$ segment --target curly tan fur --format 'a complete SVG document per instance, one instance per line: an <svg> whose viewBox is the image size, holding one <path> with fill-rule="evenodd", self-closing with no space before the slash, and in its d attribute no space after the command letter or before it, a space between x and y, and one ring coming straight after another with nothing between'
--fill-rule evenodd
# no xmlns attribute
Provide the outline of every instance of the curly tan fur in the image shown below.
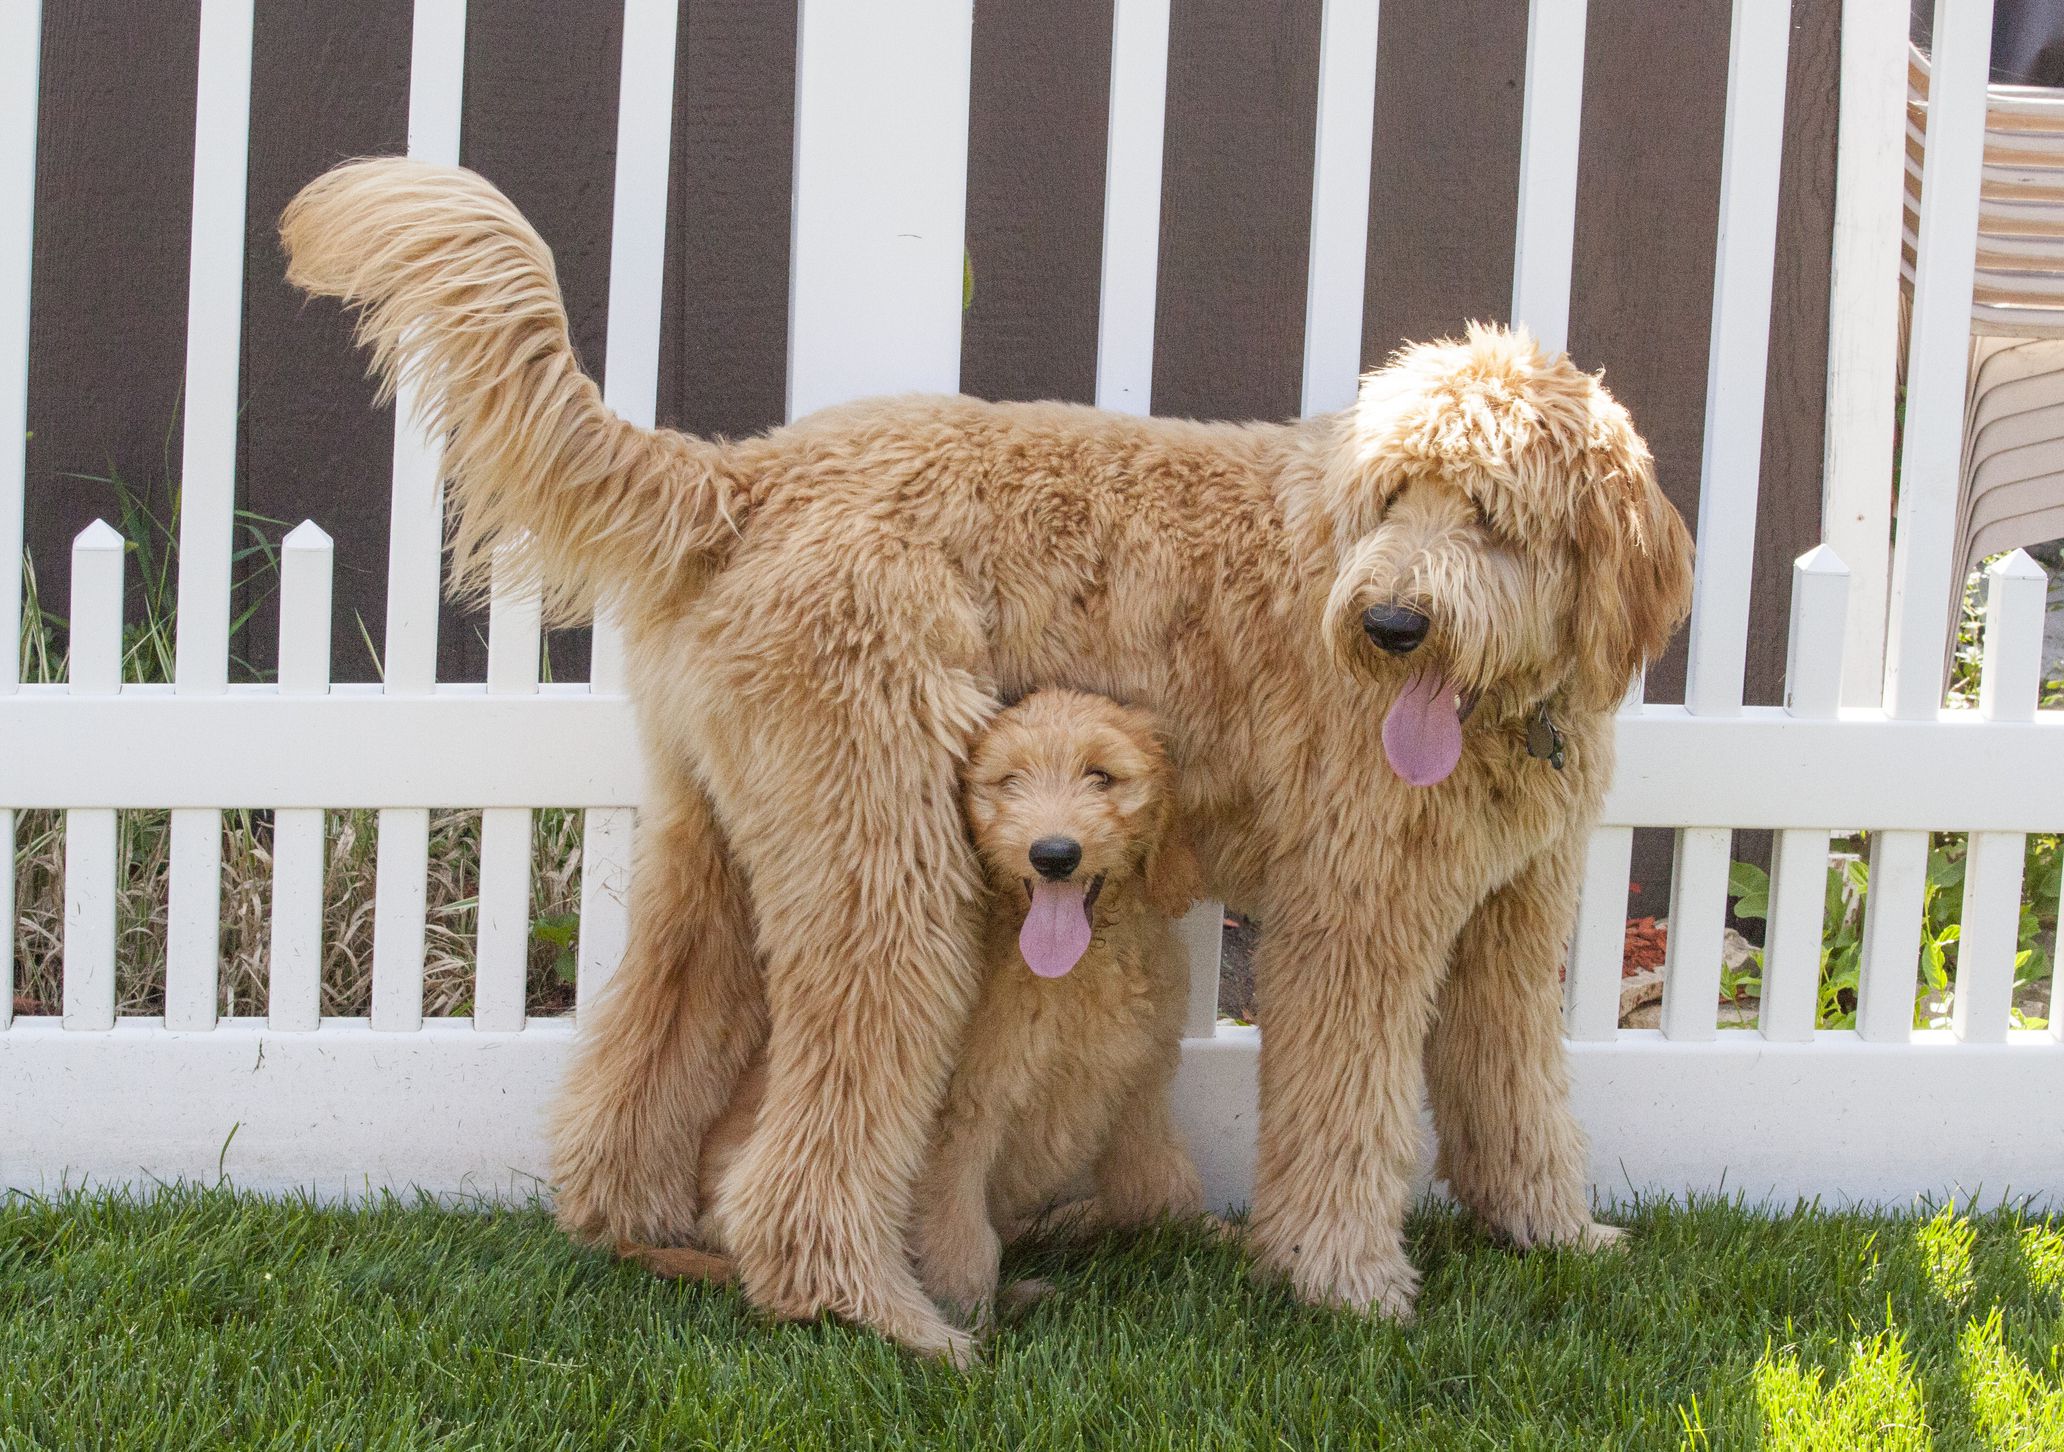
<svg viewBox="0 0 2064 1452"><path fill-rule="evenodd" d="M500 195L473 175L385 160L339 169L297 199L283 228L297 281L357 305L380 370L414 376L429 415L447 429L461 563L496 541L516 546L564 614L612 604L623 620L656 794L645 819L687 869L639 875L631 959L586 1025L555 1131L562 1223L597 1240L686 1234L698 1213L697 1148L766 1024L767 1099L739 1158L728 1219L745 1291L780 1315L838 1312L928 1350L955 1344L903 1253L914 1185L979 975L984 889L954 790L971 739L1010 695L1067 685L1142 705L1163 723L1207 889L1263 919L1260 1158L1249 1244L1306 1300L1406 1315L1416 1286L1400 1235L1423 1088L1429 1086L1448 1181L1495 1228L1524 1243L1592 1243L1581 1134L1571 1115L1554 1007L1575 860L1611 775L1611 705L1688 608L1691 546L1626 415L1594 377L1497 328L1406 351L1367 379L1355 408L1280 426L1128 418L1073 406L912 397L852 404L734 444L635 429L608 414L574 364L545 248ZM1431 663L1474 699L1456 768L1436 786L1410 787L1386 765L1381 724L1412 671ZM1432 628L1408 662L1357 634L1364 609L1411 603ZM1566 770L1527 756L1526 723L1546 709L1563 732Z"/></svg>
<svg viewBox="0 0 2064 1452"><path fill-rule="evenodd" d="M1199 1177L1171 1117L1167 1093L1177 1067L1188 970L1170 921L1187 909L1200 888L1195 860L1173 827L1174 773L1145 714L1078 691L1042 691L1001 713L974 745L963 791L973 842L989 876L980 991L956 1059L917 1198L911 1246L925 1290L977 1328L994 1314L1001 1246L1027 1224L1064 1223L1072 1231L1133 1226L1163 1215L1194 1215L1203 1208ZM700 1249L618 1243L617 1252L665 1276L722 1281L732 1276L727 1244L729 1172L752 1132L765 1088L764 1066L755 1062L703 1144L700 1173L712 1202L699 1227ZM1080 844L1081 858L1066 880L1097 885L1090 947L1066 975L1046 980L1030 972L1018 945L1033 879L1031 844L1059 834ZM1060 1198L1086 1176L1092 1194L1062 1206Z"/></svg>

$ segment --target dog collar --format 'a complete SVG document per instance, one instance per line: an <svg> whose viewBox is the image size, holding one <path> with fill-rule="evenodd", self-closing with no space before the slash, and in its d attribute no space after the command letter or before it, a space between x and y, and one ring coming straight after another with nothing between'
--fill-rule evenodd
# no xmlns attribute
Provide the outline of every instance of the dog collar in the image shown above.
<svg viewBox="0 0 2064 1452"><path fill-rule="evenodd" d="M1537 707L1527 726L1525 735L1527 754L1534 759L1547 761L1558 772L1565 767L1564 741L1561 733L1549 716L1547 704L1544 700Z"/></svg>

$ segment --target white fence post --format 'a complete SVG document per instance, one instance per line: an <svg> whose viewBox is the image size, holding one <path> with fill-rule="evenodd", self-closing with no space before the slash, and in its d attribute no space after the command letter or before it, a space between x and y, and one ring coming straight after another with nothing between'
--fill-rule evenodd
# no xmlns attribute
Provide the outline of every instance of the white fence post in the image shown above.
<svg viewBox="0 0 2064 1452"><path fill-rule="evenodd" d="M676 44L677 11L673 0L630 0L624 20L604 398L611 408L635 424L649 428L655 422ZM626 808L586 812L581 877L581 922L577 952L576 1004L590 1003L618 968L629 940L629 898L636 812ZM599 617L594 627L590 685L595 694L618 694L624 690L624 643L615 622Z"/></svg>
<svg viewBox="0 0 2064 1452"><path fill-rule="evenodd" d="M1908 349L1897 527L1892 562L1884 699L1887 713L1906 720L1931 717L1940 706L1945 642L1958 562L1953 560L1965 417L1972 301L1991 40L1991 0L1936 0L1912 317Z"/></svg>
<svg viewBox="0 0 2064 1452"><path fill-rule="evenodd" d="M1883 703L1887 715L1908 721L1932 718L1941 707L1943 654L1954 571L1955 510L1959 489L1991 28L1991 0L1938 0L1935 11L1916 271L1908 352L1897 525L1891 570ZM1881 831L1873 834L1858 1011L1858 1034L1869 1042L1899 1042L1911 1035L1928 850L1927 831Z"/></svg>
<svg viewBox="0 0 2064 1452"><path fill-rule="evenodd" d="M1588 844L1583 880L1565 977L1565 1032L1574 1041L1609 1042L1617 1037L1625 944L1632 829L1623 825L1595 828Z"/></svg>
<svg viewBox="0 0 2064 1452"><path fill-rule="evenodd" d="M1972 831L1969 835L1951 1025L1958 1038L1970 1042L2003 1042L2008 1029L2018 943L2025 835L2017 832ZM1987 722L2032 722L2039 692L2047 576L2023 550L2016 549L1990 567L1979 714Z"/></svg>
<svg viewBox="0 0 2064 1452"><path fill-rule="evenodd" d="M442 568L441 446L422 429L414 390L404 385L396 393L382 689L390 695L427 695L434 691ZM425 808L384 808L378 813L371 1025L381 1031L408 1032L421 1028L430 811ZM416 0L413 17L407 154L419 160L454 166L459 158L466 11L464 0Z"/></svg>
<svg viewBox="0 0 2064 1452"><path fill-rule="evenodd" d="M1824 536L1852 571L1841 702L1853 706L1876 705L1882 700L1898 362L1901 251L1904 230L1908 12L1904 5L1851 3L1842 9L1836 192L1831 265L1823 487Z"/></svg>
<svg viewBox="0 0 2064 1452"><path fill-rule="evenodd" d="M1697 535L1698 557L1691 616L1685 703L1697 715L1727 715L1741 709L1761 456L1791 11L1789 0L1734 0Z"/></svg>
<svg viewBox="0 0 2064 1452"><path fill-rule="evenodd" d="M1715 1035L1722 966L1722 942L1725 920L1732 831L1726 828L1687 827L1679 830L1674 848L1672 906L1666 948L1660 1025L1666 1038L1683 1041L1711 1040Z"/></svg>
<svg viewBox="0 0 2064 1452"><path fill-rule="evenodd" d="M324 812L319 808L281 808L274 813L274 858L267 1014L269 1027L282 1031L311 1031L319 1026L324 860ZM283 696L323 696L329 691L334 548L330 537L311 521L305 521L288 534L282 543L278 659L279 692Z"/></svg>
<svg viewBox="0 0 2064 1452"><path fill-rule="evenodd" d="M1831 829L1807 827L1779 829L1774 839L1770 873L1759 1025L1765 1040L1790 1042L1811 1041L1816 1024ZM1827 720L1836 717L1843 688L1843 657L1850 579L1844 562L1834 549L1824 543L1795 560L1786 674L1786 714L1801 720Z"/></svg>
<svg viewBox="0 0 2064 1452"><path fill-rule="evenodd" d="M1588 0L1530 0L1513 278L1512 320L1531 330L1545 350L1558 353L1567 347L1581 127Z"/></svg>
<svg viewBox="0 0 2064 1452"><path fill-rule="evenodd" d="M476 1031L518 1031L524 1026L529 934L529 910L533 812L527 807L483 809L482 818L475 989L472 1022ZM492 695L535 695L538 686L541 637L540 599L533 589L517 596L509 587L507 566L497 559L491 594L487 691Z"/></svg>
<svg viewBox="0 0 2064 1452"><path fill-rule="evenodd" d="M1114 0L1100 295L1096 402L1100 407L1142 416L1151 409L1170 14L1170 0Z"/></svg>
<svg viewBox="0 0 2064 1452"><path fill-rule="evenodd" d="M251 78L253 0L203 0L200 25L180 516L175 689L182 694L220 694L227 685ZM221 812L214 807L171 812L165 1020L170 1029L207 1030L216 1024L220 926Z"/></svg>
<svg viewBox="0 0 2064 1452"><path fill-rule="evenodd" d="M63 1024L70 1030L104 1030L113 1028L116 998L116 907L118 835L116 810L105 807L66 811L65 915L63 945ZM120 535L103 520L95 520L75 538L72 553L69 691L74 696L112 696L120 691L122 666L123 581L126 546Z"/></svg>
<svg viewBox="0 0 2064 1452"><path fill-rule="evenodd" d="M792 418L863 395L899 391L956 392L959 378L972 0L907 0L887 8L856 0L802 0L799 20L788 366L788 412Z"/></svg>
<svg viewBox="0 0 2064 1452"><path fill-rule="evenodd" d="M1325 0L1322 19L1302 383L1302 413L1309 415L1347 407L1355 401L1360 372L1378 49L1379 0Z"/></svg>

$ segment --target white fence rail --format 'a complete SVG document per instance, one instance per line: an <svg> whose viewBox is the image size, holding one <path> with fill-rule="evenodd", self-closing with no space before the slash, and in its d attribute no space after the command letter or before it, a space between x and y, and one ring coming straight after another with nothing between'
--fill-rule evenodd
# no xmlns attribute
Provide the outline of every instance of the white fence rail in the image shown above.
<svg viewBox="0 0 2064 1452"><path fill-rule="evenodd" d="M1903 1199L1919 1191L2064 1196L2064 1046L2055 1030L2009 1029L2025 834L2064 829L2064 713L2036 710L2042 576L2018 553L1990 571L1982 698L1974 710L1938 709L1969 315L1988 5L1939 5L1896 556L1887 547L1891 413L1885 236L1905 115L1884 99L1905 71L1895 6L1845 24L1842 196L1829 379L1829 536L1796 567L1786 706L1742 705L1786 65L1784 0L1736 0L1687 703L1631 703L1620 716L1620 774L1590 852L1567 976L1567 1032L1598 1188ZM18 684L15 591L0 596L0 921L11 927L13 825L21 810L62 810L66 819L62 1016L12 1018L12 932L0 933L0 1187L190 1176L351 1194L379 1184L504 1194L540 1183L540 1122L574 1026L524 1013L532 812L550 806L585 810L577 996L592 996L621 955L639 763L615 632L598 628L591 682L539 684L537 604L496 588L484 684L435 680L439 524L434 446L398 430L383 686L329 683L331 540L306 522L283 541L278 685L230 685L226 670L252 0L206 0L202 8L177 670L170 687L121 683L123 541L97 522L75 544L69 682ZM952 387L957 379L971 0L926 0L885 12L853 0L805 0L801 11L789 367L792 412L883 389ZM1324 6L1303 398L1312 410L1346 403L1358 354L1378 32L1376 0L1328 0ZM1151 399L1168 0L1116 0L1097 399L1139 413ZM610 405L640 422L653 417L677 20L671 0L627 0L605 386ZM1553 344L1566 336L1582 92L1585 0L1532 0L1513 310ZM1180 1108L1216 1199L1239 1201L1252 1174L1254 1031L1216 1023L1216 910L1188 923L1196 970ZM38 8L7 8L0 156L0 423L25 417ZM171 810L171 914L164 1019L116 1019L117 813ZM378 810L377 904L369 1019L321 1015L324 809ZM274 814L267 1017L216 1019L221 810L265 808ZM470 1018L423 1019L430 810L482 810L476 985ZM1628 865L1635 827L1679 833L1660 1029L1618 1028ZM1760 1028L1722 1028L1716 1011L1733 832L1775 830ZM1863 828L1874 843L1855 1031L1815 1027L1830 839ZM1913 1029L1929 832L1970 833L1957 988L1948 1028ZM455 159L465 45L463 0L417 0L409 126L412 153ZM24 461L13 442L0 466L0 559L20 555Z"/></svg>

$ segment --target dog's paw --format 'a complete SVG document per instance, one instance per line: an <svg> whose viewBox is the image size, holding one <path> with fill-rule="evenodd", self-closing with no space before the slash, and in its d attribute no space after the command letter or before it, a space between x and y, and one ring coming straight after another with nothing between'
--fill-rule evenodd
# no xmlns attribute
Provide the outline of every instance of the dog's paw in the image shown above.
<svg viewBox="0 0 2064 1452"><path fill-rule="evenodd" d="M1622 1228L1590 1220L1568 1244L1570 1249L1585 1253L1610 1254L1625 1254L1629 1247L1628 1231Z"/></svg>
<svg viewBox="0 0 2064 1452"><path fill-rule="evenodd" d="M998 1322L1009 1323L1027 1314L1035 1307L1056 1294L1058 1290L1051 1282L1037 1278L1026 1278L1012 1282L998 1293L995 1310Z"/></svg>
<svg viewBox="0 0 2064 1452"><path fill-rule="evenodd" d="M924 1358L936 1360L962 1372L970 1371L979 1365L982 1357L976 1332L950 1324L927 1307L928 1314L903 1317L893 1315L869 1320L872 1325L910 1352Z"/></svg>
<svg viewBox="0 0 2064 1452"><path fill-rule="evenodd" d="M561 1153L553 1196L554 1216L563 1231L578 1242L606 1246L622 1241L656 1248L692 1244L697 1230L698 1184L692 1169L672 1164L612 1159L597 1151Z"/></svg>
<svg viewBox="0 0 2064 1452"><path fill-rule="evenodd" d="M1260 1280L1284 1284L1298 1300L1314 1306L1350 1311L1407 1325L1412 1322L1420 1276L1401 1249L1388 1253L1314 1253L1300 1243L1283 1252L1264 1252L1257 1260L1253 1274Z"/></svg>
<svg viewBox="0 0 2064 1452"><path fill-rule="evenodd" d="M1502 1236L1515 1250L1560 1249L1580 1253L1602 1253L1624 1250L1627 1233L1624 1229L1592 1220L1587 1214L1581 1218L1541 1222L1525 1220L1502 1228Z"/></svg>

